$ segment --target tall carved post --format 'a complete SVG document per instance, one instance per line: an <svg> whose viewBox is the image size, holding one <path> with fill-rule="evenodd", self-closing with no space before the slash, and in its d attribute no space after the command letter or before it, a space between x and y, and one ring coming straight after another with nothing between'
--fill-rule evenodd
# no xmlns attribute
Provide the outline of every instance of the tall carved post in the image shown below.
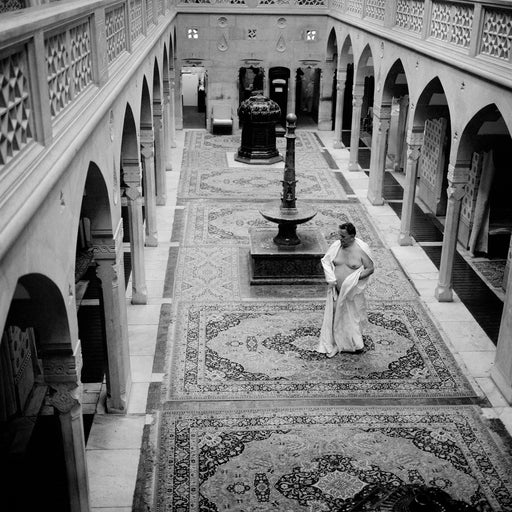
<svg viewBox="0 0 512 512"><path fill-rule="evenodd" d="M400 232L398 242L402 246L412 245L411 231L412 217L415 203L416 185L418 173L418 163L423 143L423 127L415 128L407 133L407 152L406 177L403 201Z"/></svg>
<svg viewBox="0 0 512 512"><path fill-rule="evenodd" d="M170 69L169 74L169 134L169 139L165 142L170 143L170 147L172 148L176 147L176 124L175 85L175 71ZM169 171L172 168L168 167Z"/></svg>
<svg viewBox="0 0 512 512"><path fill-rule="evenodd" d="M82 417L80 372L81 368L81 353L79 347L75 355L72 354L71 349L55 344L50 347L46 347L42 353L45 383L50 387L49 401L58 415L61 429L71 512L89 512L90 508L89 499L89 488Z"/></svg>
<svg viewBox="0 0 512 512"><path fill-rule="evenodd" d="M338 149L343 148L342 137L343 112L345 91L346 75L347 75L346 71L341 71L337 70L336 93L336 105L335 122L334 139L334 143L333 148Z"/></svg>
<svg viewBox="0 0 512 512"><path fill-rule="evenodd" d="M183 129L183 124L182 95L181 76L176 79L174 70L172 70L169 77L170 81L172 102L174 113L174 123L175 129ZM171 132L171 138L173 135L172 130Z"/></svg>
<svg viewBox="0 0 512 512"><path fill-rule="evenodd" d="M104 313L108 369L107 374L107 412L122 414L126 413L126 407L131 385L131 374L129 354L127 319L125 296L125 285L122 242L123 236L123 230L121 222L113 238L107 233L93 231L93 242L95 259L97 266L96 273L101 282Z"/></svg>
<svg viewBox="0 0 512 512"><path fill-rule="evenodd" d="M291 76L288 82L288 92L287 109L287 113L296 113L296 94L297 82L297 78L296 74L293 76Z"/></svg>
<svg viewBox="0 0 512 512"><path fill-rule="evenodd" d="M166 199L166 153L165 134L163 110L163 105L158 101L153 104L154 143L155 159L155 171L156 205L165 205Z"/></svg>
<svg viewBox="0 0 512 512"><path fill-rule="evenodd" d="M127 159L126 156L123 160L123 180L126 185L125 194L128 204L128 218L130 237L130 241L132 260L132 304L147 304L147 294L144 263L144 233L142 207L141 180L141 171L139 161L134 159Z"/></svg>
<svg viewBox="0 0 512 512"><path fill-rule="evenodd" d="M163 139L162 143L164 152L164 163L165 171L172 171L172 163L171 156L172 158L171 143L171 100L170 85L169 81L164 81L163 84L162 110L163 128ZM162 193L166 194L165 188Z"/></svg>
<svg viewBox="0 0 512 512"><path fill-rule="evenodd" d="M141 141L141 154L143 161L144 196L145 214L145 230L146 234L145 241L145 245L151 247L156 247L158 244L158 240L156 216L155 170L155 150L153 134L152 128L141 128L140 143Z"/></svg>
<svg viewBox="0 0 512 512"><path fill-rule="evenodd" d="M386 162L387 137L389 129L391 116L391 103L386 103L379 106L374 106L373 126L374 128L372 140L370 170L368 196L369 201L374 205L384 205L383 192L383 187Z"/></svg>
<svg viewBox="0 0 512 512"><path fill-rule="evenodd" d="M353 108L352 113L352 120L351 133L350 148L349 171L359 171L358 159L360 134L361 114L361 110L363 102L364 90L364 85L354 85L353 92L353 97L352 104Z"/></svg>
<svg viewBox="0 0 512 512"><path fill-rule="evenodd" d="M448 186L447 190L448 200L440 265L438 284L435 291L435 297L441 302L449 302L453 300L452 281L452 275L454 258L456 249L461 206L461 201L466 192L471 162L457 162L455 165L449 164L448 173Z"/></svg>
<svg viewBox="0 0 512 512"><path fill-rule="evenodd" d="M494 366L491 371L491 376L508 403L512 405L512 272L509 272L506 288L506 294L501 321Z"/></svg>

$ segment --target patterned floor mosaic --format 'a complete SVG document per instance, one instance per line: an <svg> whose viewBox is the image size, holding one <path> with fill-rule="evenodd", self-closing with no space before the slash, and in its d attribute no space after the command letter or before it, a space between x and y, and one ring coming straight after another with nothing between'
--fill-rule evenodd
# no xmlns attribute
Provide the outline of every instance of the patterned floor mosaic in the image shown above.
<svg viewBox="0 0 512 512"><path fill-rule="evenodd" d="M340 354L331 359L315 351L318 340L324 306L324 301L291 302L247 302L181 305L177 313L174 350L171 358L169 398L180 399L207 399L342 398L420 397L425 398L474 396L474 392L418 302L369 302L368 324L365 334L365 348L362 354Z"/></svg>
<svg viewBox="0 0 512 512"><path fill-rule="evenodd" d="M445 490L455 499L473 505L482 511L512 511L512 470L474 407L326 408L315 408L253 409L242 411L220 411L184 412L164 411L160 436L161 451L157 477L157 511L200 511L228 510L259 512L275 511L290 512L350 511L374 484L392 487L407 483L420 483Z"/></svg>

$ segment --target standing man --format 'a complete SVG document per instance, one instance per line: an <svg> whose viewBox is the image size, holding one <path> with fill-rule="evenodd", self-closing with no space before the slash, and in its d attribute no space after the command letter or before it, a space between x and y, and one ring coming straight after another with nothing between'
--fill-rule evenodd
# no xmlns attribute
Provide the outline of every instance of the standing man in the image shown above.
<svg viewBox="0 0 512 512"><path fill-rule="evenodd" d="M361 330L362 324L366 317L366 304L364 292L368 282L368 278L374 271L374 263L369 246L364 242L356 237L356 229L352 223L348 222L339 226L339 239L332 244L325 255L321 260L328 286L325 312L317 351L331 357L341 351L354 352L361 351L364 346Z"/></svg>

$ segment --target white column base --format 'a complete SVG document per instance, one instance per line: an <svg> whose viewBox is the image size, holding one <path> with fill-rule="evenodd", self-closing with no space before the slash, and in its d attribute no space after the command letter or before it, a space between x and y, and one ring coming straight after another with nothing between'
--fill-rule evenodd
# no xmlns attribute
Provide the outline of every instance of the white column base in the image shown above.
<svg viewBox="0 0 512 512"><path fill-rule="evenodd" d="M132 292L132 296L131 303L134 305L143 305L147 304L147 292L145 289L142 291L134 291Z"/></svg>
<svg viewBox="0 0 512 512"><path fill-rule="evenodd" d="M502 394L509 405L512 405L512 386L508 383L498 367L495 365L491 370L490 374L492 379L499 390Z"/></svg>
<svg viewBox="0 0 512 512"><path fill-rule="evenodd" d="M453 302L453 291L451 287L449 286L444 286L438 285L435 290L435 298L440 302Z"/></svg>
<svg viewBox="0 0 512 512"><path fill-rule="evenodd" d="M145 246L148 247L157 247L158 245L158 240L156 236L154 235L146 235L145 242Z"/></svg>
<svg viewBox="0 0 512 512"><path fill-rule="evenodd" d="M412 246L414 241L410 234L404 233L400 233L399 236L398 240L398 244L401 246Z"/></svg>
<svg viewBox="0 0 512 512"><path fill-rule="evenodd" d="M385 201L384 200L381 196L376 196L373 194L369 192L368 193L367 197L371 204L375 206L380 206L384 205Z"/></svg>

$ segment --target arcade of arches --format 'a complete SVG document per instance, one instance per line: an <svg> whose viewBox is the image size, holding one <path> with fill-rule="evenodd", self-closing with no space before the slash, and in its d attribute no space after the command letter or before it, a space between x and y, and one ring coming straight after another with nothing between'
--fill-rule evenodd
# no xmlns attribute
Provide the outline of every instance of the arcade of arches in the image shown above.
<svg viewBox="0 0 512 512"><path fill-rule="evenodd" d="M512 207L508 196L512 186L512 9L498 0L487 3L428 0L289 2L203 2L159 0L83 3L0 1L0 383L1 467L6 475L1 501L10 512L45 508L71 512L146 510L356 510L357 500L392 499L392 490L422 484L482 510L512 510L510 435L512 431ZM299 198L319 210L313 222L329 243L340 219L351 220L371 244L378 265L369 296L370 325L363 354L328 360L314 350L325 290L323 284L249 285L249 233L265 224L257 213L266 201L279 198L282 164L251 166L233 161L241 131L236 109L257 90L280 105L282 116L276 127L278 150L285 152L286 113L297 113L296 148ZM212 118L216 106L232 113L228 133L213 134ZM453 428L462 418L482 442L477 446ZM333 445L321 444L334 428Z"/></svg>

